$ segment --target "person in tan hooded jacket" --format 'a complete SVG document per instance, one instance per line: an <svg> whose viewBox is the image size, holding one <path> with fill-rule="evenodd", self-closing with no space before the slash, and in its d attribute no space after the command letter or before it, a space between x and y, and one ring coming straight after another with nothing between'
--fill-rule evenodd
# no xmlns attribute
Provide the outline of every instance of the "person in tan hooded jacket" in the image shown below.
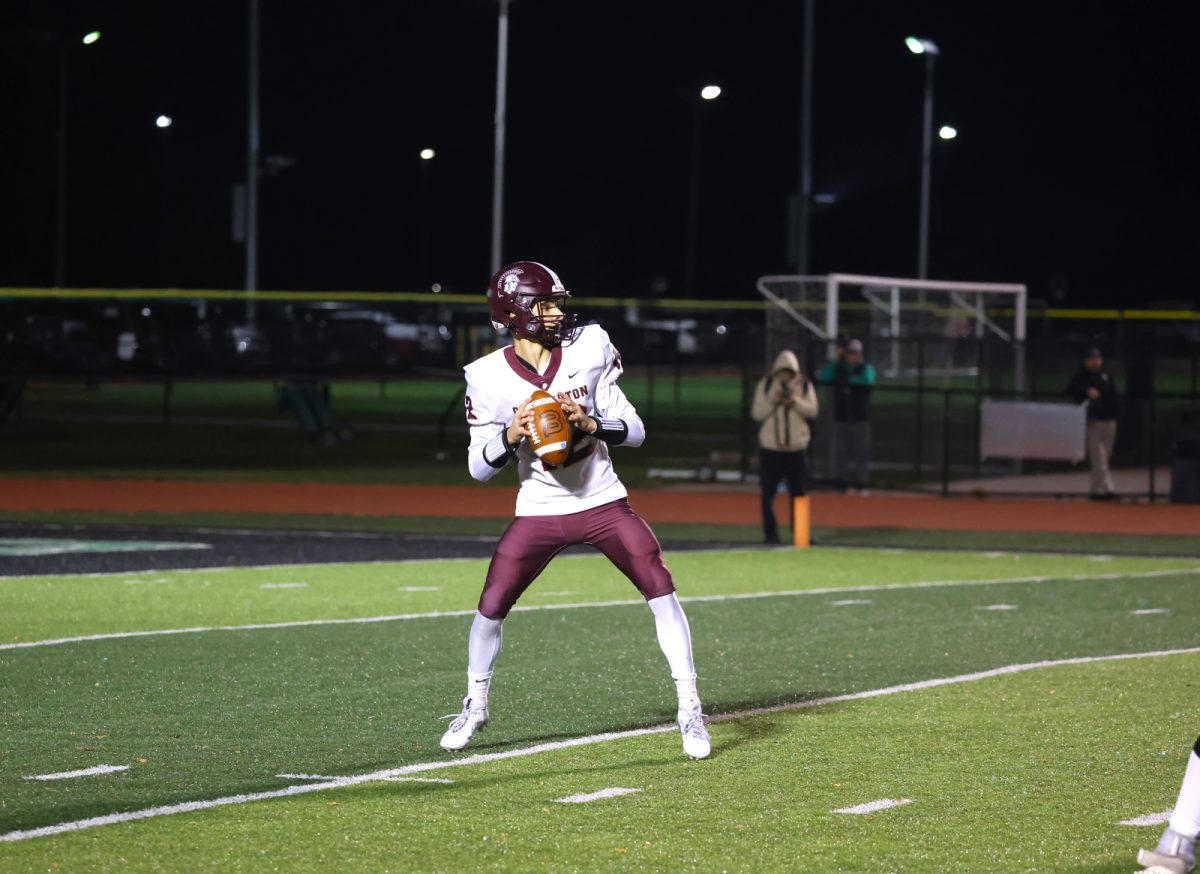
<svg viewBox="0 0 1200 874"><path fill-rule="evenodd" d="M760 478L764 543L780 543L773 504L777 487L786 478L792 499L804 495L808 469L807 450L811 435L808 420L817 418L819 408L815 387L802 375L797 357L791 350L783 350L775 359L771 374L761 379L756 387L751 409L752 418L761 424L758 437L760 449Z"/></svg>

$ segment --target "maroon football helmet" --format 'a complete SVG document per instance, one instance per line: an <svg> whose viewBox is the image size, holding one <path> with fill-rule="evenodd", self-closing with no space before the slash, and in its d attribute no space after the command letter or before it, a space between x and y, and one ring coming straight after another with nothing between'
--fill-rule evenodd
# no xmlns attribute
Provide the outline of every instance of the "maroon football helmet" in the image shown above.
<svg viewBox="0 0 1200 874"><path fill-rule="evenodd" d="M489 284L488 297L490 316L494 326L498 329L507 328L513 336L533 340L550 346L570 344L576 337L581 329L576 315L563 312L561 318L544 319L535 311L535 305L542 301L557 301L561 310L570 295L555 272L541 263L529 261L517 261L506 266L493 276Z"/></svg>

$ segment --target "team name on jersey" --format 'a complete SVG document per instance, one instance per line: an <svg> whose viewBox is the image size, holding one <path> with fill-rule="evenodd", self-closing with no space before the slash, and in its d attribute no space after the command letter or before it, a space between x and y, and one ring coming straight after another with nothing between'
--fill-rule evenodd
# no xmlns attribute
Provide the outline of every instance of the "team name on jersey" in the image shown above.
<svg viewBox="0 0 1200 874"><path fill-rule="evenodd" d="M565 390L563 393L576 400L589 396L588 387L585 385ZM471 405L468 397L467 408L468 406L468 418L474 418L471 414ZM511 406L514 413L518 410L518 406Z"/></svg>

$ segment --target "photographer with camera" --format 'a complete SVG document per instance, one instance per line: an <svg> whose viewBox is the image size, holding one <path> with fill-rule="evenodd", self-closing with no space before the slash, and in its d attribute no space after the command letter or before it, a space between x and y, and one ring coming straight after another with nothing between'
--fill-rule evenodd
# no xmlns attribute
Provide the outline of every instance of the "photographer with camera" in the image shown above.
<svg viewBox="0 0 1200 874"><path fill-rule="evenodd" d="M764 540L768 544L780 544L774 507L774 496L781 482L786 478L791 498L804 495L808 468L807 450L811 434L807 420L816 418L819 410L816 392L811 382L803 377L796 354L785 349L777 356L770 375L760 380L756 388L751 409L752 418L761 424L759 432L761 498Z"/></svg>

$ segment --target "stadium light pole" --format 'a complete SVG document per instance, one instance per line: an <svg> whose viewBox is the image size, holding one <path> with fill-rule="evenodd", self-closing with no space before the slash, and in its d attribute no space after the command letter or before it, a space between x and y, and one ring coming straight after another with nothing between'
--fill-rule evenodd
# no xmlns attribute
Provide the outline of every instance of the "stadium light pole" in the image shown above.
<svg viewBox="0 0 1200 874"><path fill-rule="evenodd" d="M248 324L252 327L256 324L256 302L252 293L258 289L258 190L261 162L259 97L260 9L259 0L250 0L248 12L248 112L246 180L245 271L244 284L247 292L246 315Z"/></svg>
<svg viewBox="0 0 1200 874"><path fill-rule="evenodd" d="M796 216L796 261L797 273L803 276L809 273L810 206L812 198L812 114L814 35L814 0L805 0L802 44L800 142L800 170Z"/></svg>
<svg viewBox="0 0 1200 874"><path fill-rule="evenodd" d="M492 226L490 261L492 274L500 270L503 229L504 172L508 44L510 0L499 0L498 40L494 126L494 160Z"/></svg>
<svg viewBox="0 0 1200 874"><path fill-rule="evenodd" d="M701 101L694 104L692 141L689 186L689 198L684 295L694 296L697 269L700 201L700 182L702 114L704 104L716 100L721 94L722 89L718 85L708 84L700 90Z"/></svg>
<svg viewBox="0 0 1200 874"><path fill-rule="evenodd" d="M925 279L928 275L929 228L933 122L934 69L936 59L940 53L938 46L932 40L909 36L905 41L907 48L915 55L924 55L926 64L924 99L924 118L922 148L922 166L920 200L918 266L918 278Z"/></svg>
<svg viewBox="0 0 1200 874"><path fill-rule="evenodd" d="M420 221L421 227L420 241L421 245L421 254L422 284L430 285L431 276L429 258L433 203L432 188L432 177L436 152L434 148L426 147L419 151L420 168L421 209L422 213Z"/></svg>
<svg viewBox="0 0 1200 874"><path fill-rule="evenodd" d="M60 288L64 286L65 258L65 218L67 141L66 137L67 117L68 53L75 39L60 35L39 37L52 39L58 50L58 70L59 76L56 177L55 244L55 255L54 286ZM79 40L82 45L89 46L99 42L101 31L90 31Z"/></svg>

